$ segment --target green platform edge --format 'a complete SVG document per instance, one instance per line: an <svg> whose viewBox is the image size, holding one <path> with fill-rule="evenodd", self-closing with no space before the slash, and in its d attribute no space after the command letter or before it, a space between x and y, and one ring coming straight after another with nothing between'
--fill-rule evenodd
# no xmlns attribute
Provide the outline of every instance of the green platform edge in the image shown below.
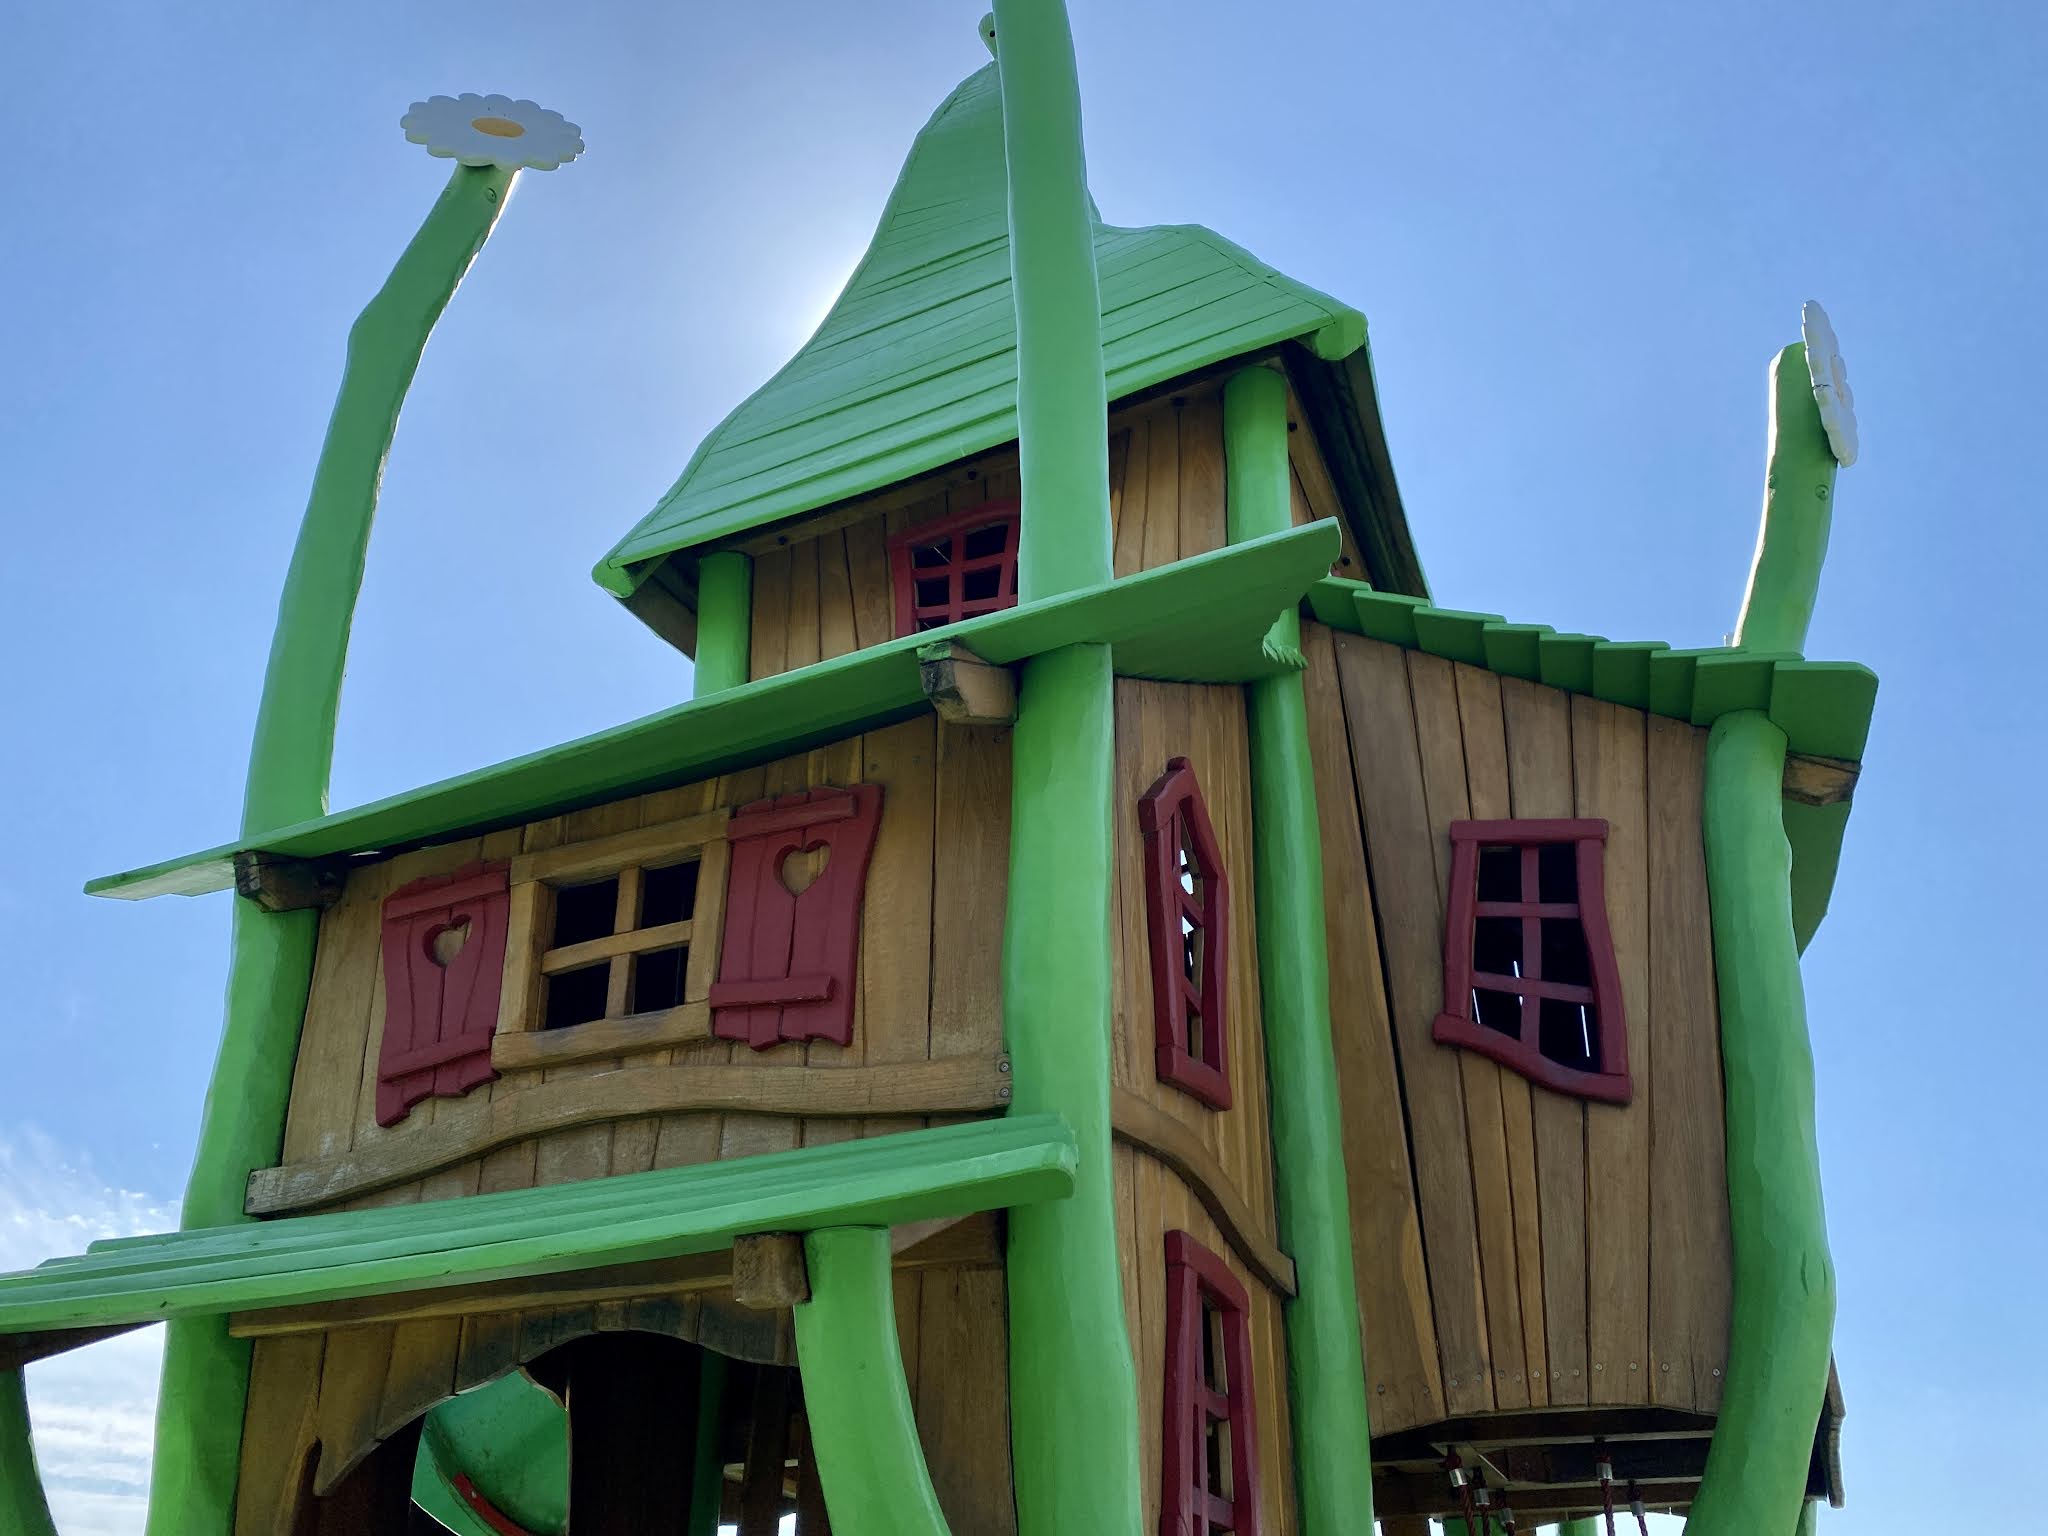
<svg viewBox="0 0 2048 1536"><path fill-rule="evenodd" d="M1860 663L1806 661L1795 653L1760 653L1725 647L1677 650L1659 641L1612 641L1598 636L1562 633L1540 624L1511 623L1498 615L1441 609L1413 597L1379 592L1351 579L1326 578L1313 584L1306 599L1313 616L1332 628L1704 727L1738 711L1760 711L1785 732L1791 752L1860 762L1865 750L1878 688L1877 675ZM1798 947L1803 951L1823 920L1833 891L1850 802L1818 807L1784 802L1784 830L1792 848L1792 908Z"/></svg>
<svg viewBox="0 0 2048 1536"><path fill-rule="evenodd" d="M374 1297L719 1251L743 1233L907 1224L1063 1199L1073 1191L1079 1154L1073 1130L1057 1115L1012 1116L678 1168L410 1205L335 1212L94 1243L85 1253L0 1277L0 1334L111 1326Z"/></svg>
<svg viewBox="0 0 2048 1536"><path fill-rule="evenodd" d="M246 848L301 859L388 854L733 770L913 716L926 708L916 653L921 646L952 639L990 662L1009 665L1077 643L1107 643L1119 675L1174 681L1243 682L1289 665L1267 654L1262 643L1273 613L1294 603L1336 558L1341 538L1335 522L1325 521L1071 593L1046 598L711 694L602 732L358 807L87 883L88 894L128 898L202 894L231 886L233 853Z"/></svg>

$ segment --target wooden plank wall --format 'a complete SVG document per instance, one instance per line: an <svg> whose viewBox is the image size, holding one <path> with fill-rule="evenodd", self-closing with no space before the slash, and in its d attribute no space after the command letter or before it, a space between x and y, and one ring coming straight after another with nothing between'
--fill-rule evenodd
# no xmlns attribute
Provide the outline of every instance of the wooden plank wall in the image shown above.
<svg viewBox="0 0 2048 1536"><path fill-rule="evenodd" d="M1113 1083L1180 1121L1205 1146L1263 1234L1278 1241L1256 946L1248 747L1242 689L1120 680L1116 685L1117 746L1114 806L1118 828ZM1174 755L1191 759L1221 847L1231 888L1228 1053L1232 1108L1218 1112L1157 1079L1141 836L1135 806ZM1137 1372L1148 1523L1158 1521L1163 1386L1165 1233L1184 1229L1231 1264L1253 1299L1252 1337L1266 1530L1282 1532L1295 1528L1281 1302L1222 1235L1187 1182L1144 1151L1119 1142L1113 1162L1127 1313Z"/></svg>
<svg viewBox="0 0 2048 1536"><path fill-rule="evenodd" d="M944 725L929 715L746 771L406 855L355 872L342 900L325 912L285 1135L287 1164L422 1132L443 1105L519 1091L544 1078L601 1073L621 1063L603 1060L505 1074L461 1101L428 1099L392 1128L375 1124L374 1087L385 1003L378 927L384 896L410 881L482 858L501 859L816 785L878 782L886 793L865 893L853 1043L786 1043L761 1052L713 1039L625 1058L633 1066L739 1061L764 1070L910 1062L1001 1049L1000 961L1010 801L1008 731ZM398 1322L257 1340L248 1475L252 1529L262 1529L276 1498L296 1497L298 1468L312 1443L365 1449L447 1395L596 1325L588 1307ZM1013 1530L1008 1459L1005 1304L1001 1271L965 1269L898 1276L899 1327L935 1482L957 1529ZM605 1176L899 1131L924 1122L901 1117L854 1120L695 1112L587 1125L514 1145L412 1183L361 1197L349 1206L377 1206ZM695 1314L674 1320L683 1337L697 1338ZM346 1468L334 1459L323 1470L323 1486Z"/></svg>
<svg viewBox="0 0 2048 1536"><path fill-rule="evenodd" d="M888 490L736 541L755 561L750 675L756 680L893 637L893 602L885 550L888 536L992 500L1015 500L1020 493L1016 447L1011 445ZM1226 543L1221 383L1213 377L1121 409L1110 417L1110 480L1115 574L1119 577L1222 547ZM1295 522L1341 516L1341 505L1312 433L1301 427L1290 435ZM1334 574L1354 577L1364 571L1348 527Z"/></svg>
<svg viewBox="0 0 2048 1536"><path fill-rule="evenodd" d="M1329 827L1325 871L1335 1024L1375 1433L1472 1413L1592 1405L1649 1405L1715 1412L1725 1363L1729 1265L1718 1035L1700 821L1704 731L1311 624L1304 638L1318 791ZM1608 910L1622 979L1635 1098L1627 1107L1593 1104L1543 1089L1475 1054L1435 1045L1452 820L1514 817L1604 817Z"/></svg>

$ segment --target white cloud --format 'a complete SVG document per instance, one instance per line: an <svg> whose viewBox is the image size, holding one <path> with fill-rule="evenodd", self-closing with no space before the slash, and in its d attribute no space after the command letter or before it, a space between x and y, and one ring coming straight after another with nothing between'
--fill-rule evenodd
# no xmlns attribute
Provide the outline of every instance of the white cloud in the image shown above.
<svg viewBox="0 0 2048 1536"><path fill-rule="evenodd" d="M162 1330L152 1327L57 1356L28 1367L27 1382L36 1451L54 1517L63 1536L138 1536L144 1525ZM0 1272L30 1267L50 1257L81 1252L93 1240L175 1227L176 1204L152 1195L114 1187L33 1127L0 1128Z"/></svg>

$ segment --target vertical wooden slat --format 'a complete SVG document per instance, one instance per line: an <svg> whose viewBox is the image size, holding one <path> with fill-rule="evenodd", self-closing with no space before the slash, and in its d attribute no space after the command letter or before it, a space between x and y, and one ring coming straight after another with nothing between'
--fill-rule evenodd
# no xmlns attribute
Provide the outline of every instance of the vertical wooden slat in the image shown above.
<svg viewBox="0 0 2048 1536"><path fill-rule="evenodd" d="M754 557L749 664L749 679L757 680L787 671L787 641L793 555L788 547L761 553Z"/></svg>
<svg viewBox="0 0 2048 1536"><path fill-rule="evenodd" d="M1220 389L1212 386L1191 393L1180 420L1180 559L1219 549L1226 545L1224 485L1225 462Z"/></svg>
<svg viewBox="0 0 2048 1536"><path fill-rule="evenodd" d="M1730 1268L1717 1000L1701 827L1706 732L1654 716L1648 722L1650 930L1650 1001L1654 1047L1648 1073L1636 1075L1636 1090L1650 1116L1650 1401L1709 1414L1718 1410L1727 1348Z"/></svg>
<svg viewBox="0 0 2048 1536"><path fill-rule="evenodd" d="M1488 1411L1493 1405L1486 1311L1457 1053L1435 1045L1430 1032L1442 992L1441 906L1437 898L1436 856L1408 678L1401 651L1389 645L1343 634L1335 639L1358 800L1364 811L1369 870L1377 905L1401 1076L1405 1089L1427 1264L1449 1413Z"/></svg>
<svg viewBox="0 0 2048 1536"><path fill-rule="evenodd" d="M317 1432L316 1413L325 1335L317 1332L254 1339L235 1511L235 1536L269 1536L292 1530L305 1485L305 1473Z"/></svg>
<svg viewBox="0 0 2048 1536"><path fill-rule="evenodd" d="M1518 1382L1509 1368L1510 1386L1525 1386L1530 1404L1541 1406L1549 1402L1542 1283L1542 1251L1532 1085L1513 1070L1496 1070L1514 1235L1513 1265L1523 1343L1522 1380ZM1484 821L1510 818L1512 806L1499 680L1494 674L1461 664L1455 670L1471 815ZM1502 1380L1501 1338L1496 1333L1496 1384Z"/></svg>
<svg viewBox="0 0 2048 1536"><path fill-rule="evenodd" d="M932 1057L997 1051L1002 1045L1001 957L1007 885L1011 790L1009 729L939 724L936 728L937 761L931 911L931 991L929 1049Z"/></svg>
<svg viewBox="0 0 2048 1536"><path fill-rule="evenodd" d="M1649 1248L1649 1108L1641 1101L1629 1105L1587 1104L1587 1208L1590 1395L1593 1402L1637 1402L1647 1399ZM1577 695L1572 701L1575 801L1579 816L1606 818L1609 824L1604 866L1606 904L1629 1027L1630 1069L1635 1083L1651 1083L1655 1056L1649 1005L1649 899L1646 836L1645 719L1642 713Z"/></svg>
<svg viewBox="0 0 2048 1536"><path fill-rule="evenodd" d="M1507 1161L1500 1081L1503 1069L1476 1053L1456 1050L1478 1237L1490 1354L1491 1386L1498 1408L1527 1406L1525 1357L1515 1263L1515 1229ZM1428 811L1439 929L1448 904L1451 823L1471 815L1453 663L1414 651L1407 658Z"/></svg>
<svg viewBox="0 0 2048 1536"><path fill-rule="evenodd" d="M816 542L819 621L819 659L828 659L847 654L858 648L851 575L845 534L839 530L822 535Z"/></svg>
<svg viewBox="0 0 2048 1536"><path fill-rule="evenodd" d="M283 1144L284 1161L302 1161L336 1154L351 1147L365 1057L370 1045L371 1005L381 939L381 905L388 888L388 866L376 866L354 872L341 900L321 916L313 976L295 1069Z"/></svg>
<svg viewBox="0 0 2048 1536"><path fill-rule="evenodd" d="M1150 419L1145 518L1141 557L1143 569L1153 569L1180 559L1180 437L1182 406L1176 401L1168 401L1156 408Z"/></svg>
<svg viewBox="0 0 2048 1536"><path fill-rule="evenodd" d="M1543 1290L1546 1356L1550 1372L1550 1402L1559 1405L1588 1402L1587 1255L1585 1165L1585 1104L1566 1095L1544 1092L1533 1095L1537 1160L1538 1205L1542 1224ZM1520 818L1564 817L1573 814L1573 750L1568 696L1522 679L1501 680L1513 816Z"/></svg>
<svg viewBox="0 0 2048 1536"><path fill-rule="evenodd" d="M884 800L863 903L859 970L868 1064L927 1060L930 1052L932 889L934 846L936 742L934 716L925 715L864 736L864 780L884 785ZM868 1121L864 1135L906 1128L903 1121Z"/></svg>
<svg viewBox="0 0 2048 1536"><path fill-rule="evenodd" d="M1140 412L1132 418L1128 431L1128 446L1113 547L1114 575L1120 578L1144 568L1144 548L1151 461L1152 413Z"/></svg>
<svg viewBox="0 0 2048 1536"><path fill-rule="evenodd" d="M894 637L894 600L886 554L886 523L882 517L871 517L849 525L844 532L856 646L862 649Z"/></svg>
<svg viewBox="0 0 2048 1536"><path fill-rule="evenodd" d="M394 1331L393 1325L383 1324L329 1331L322 1363L316 1419L320 1452L315 1488L320 1494L332 1489L376 1442L379 1415Z"/></svg>
<svg viewBox="0 0 2048 1536"><path fill-rule="evenodd" d="M812 751L808 757L807 783L809 788L834 787L842 788L861 782L864 759L862 739L852 737ZM864 1062L867 1038L862 1000L857 994L853 1000L853 1016L850 1042L843 1046L835 1041L817 1039L805 1042L801 1058L807 1067L833 1068L859 1066ZM817 1145L847 1140L859 1135L860 1122L852 1117L806 1118L798 1124L800 1144ZM889 814L885 796L883 815Z"/></svg>
<svg viewBox="0 0 2048 1536"><path fill-rule="evenodd" d="M1128 425L1111 429L1108 443L1110 511L1113 547L1122 524L1124 492L1131 437Z"/></svg>
<svg viewBox="0 0 2048 1536"><path fill-rule="evenodd" d="M1378 1433L1436 1421L1445 1413L1438 1348L1389 1009L1388 993L1352 773L1351 754L1331 632L1317 623L1303 630L1310 745L1324 834L1324 888L1334 1051L1344 1112L1344 1146L1372 1422Z"/></svg>
<svg viewBox="0 0 2048 1536"><path fill-rule="evenodd" d="M1007 1333L1003 1274L988 1269L935 1269L925 1273L921 1303L919 1389L915 1407L921 1442L940 1504L952 1529L1006 1536L1016 1531L1009 1442Z"/></svg>
<svg viewBox="0 0 2048 1536"><path fill-rule="evenodd" d="M820 539L812 539L790 546L789 592L786 616L784 670L793 671L816 663L820 658Z"/></svg>

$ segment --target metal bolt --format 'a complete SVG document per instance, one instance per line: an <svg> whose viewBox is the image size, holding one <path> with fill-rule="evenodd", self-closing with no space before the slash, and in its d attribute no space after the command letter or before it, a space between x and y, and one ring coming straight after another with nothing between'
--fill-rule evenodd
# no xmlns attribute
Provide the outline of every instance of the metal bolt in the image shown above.
<svg viewBox="0 0 2048 1536"><path fill-rule="evenodd" d="M1011 1061L1006 1057L999 1059L998 1070L1000 1074L1008 1074L1012 1071Z"/></svg>
<svg viewBox="0 0 2048 1536"><path fill-rule="evenodd" d="M1668 1362L1660 1364L1660 1371L1667 1374L1670 1370L1670 1366Z"/></svg>

